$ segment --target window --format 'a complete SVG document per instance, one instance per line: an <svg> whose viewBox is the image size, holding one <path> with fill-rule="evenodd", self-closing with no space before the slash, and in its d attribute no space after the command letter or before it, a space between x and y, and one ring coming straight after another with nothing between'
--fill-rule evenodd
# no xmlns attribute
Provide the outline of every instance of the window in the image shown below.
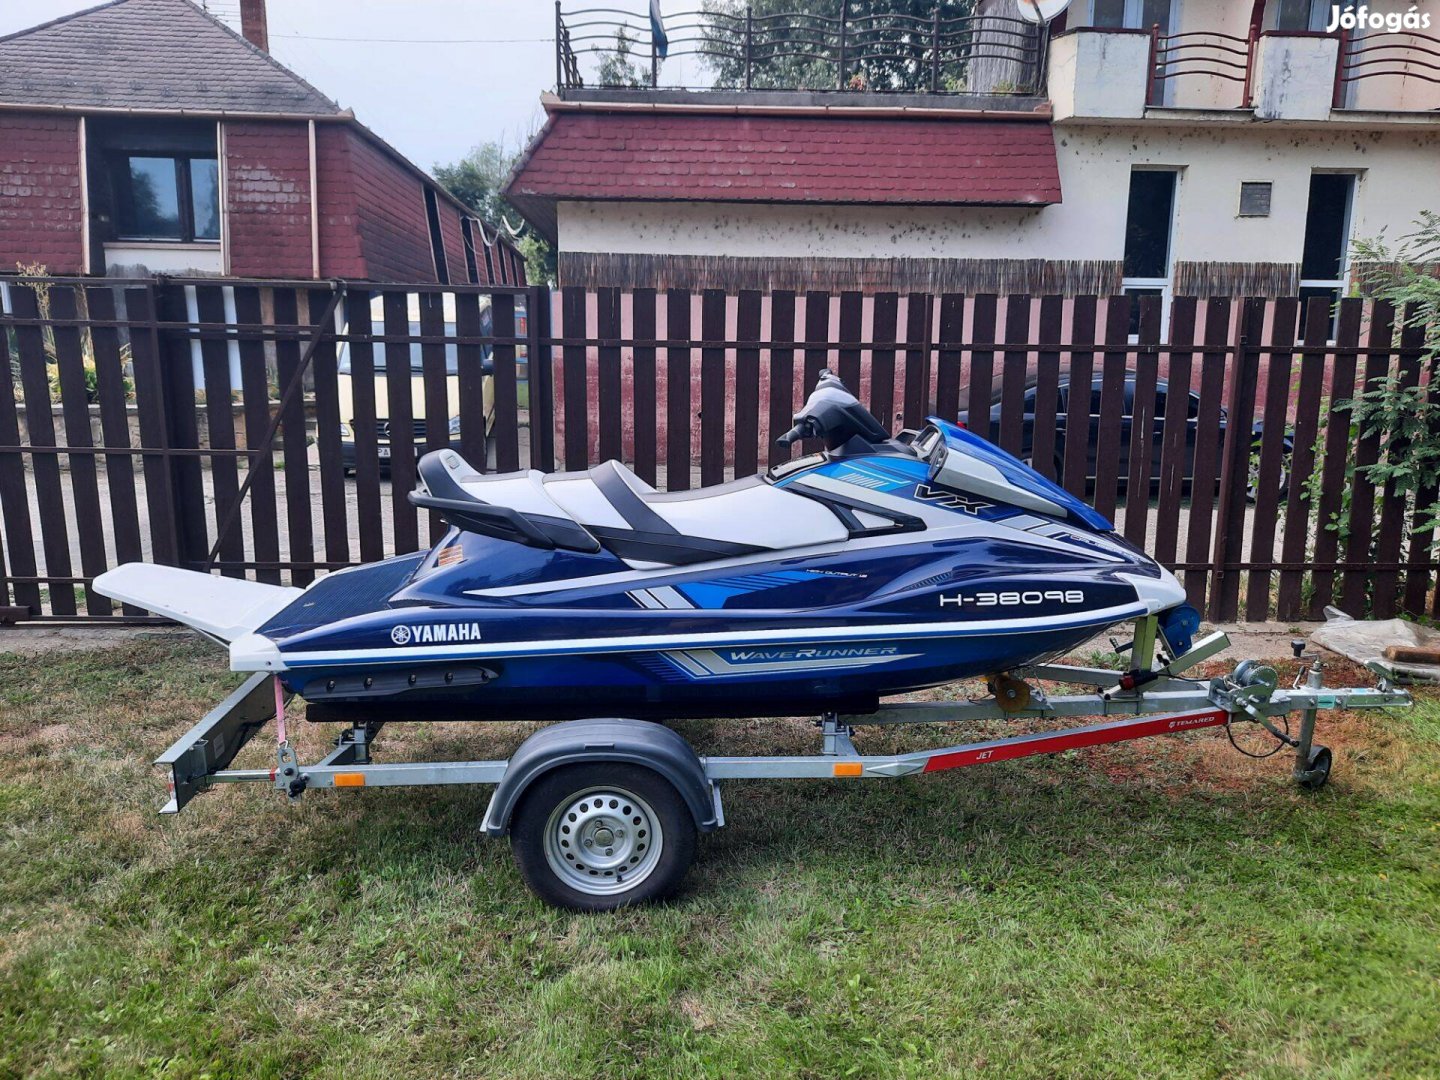
<svg viewBox="0 0 1440 1080"><path fill-rule="evenodd" d="M436 278L439 284L446 285L450 283L443 239L440 224L436 194L433 188L427 186L423 189Z"/></svg>
<svg viewBox="0 0 1440 1080"><path fill-rule="evenodd" d="M1158 24L1162 34L1169 34L1173 0L1092 0L1090 24L1097 27L1140 29L1148 30Z"/></svg>
<svg viewBox="0 0 1440 1080"><path fill-rule="evenodd" d="M1136 169L1131 172L1124 250L1123 279L1122 286L1125 293L1133 298L1130 311L1130 335L1138 335L1140 311L1139 298L1143 296L1160 296L1162 300L1162 322L1168 312L1170 293L1170 251L1174 220L1178 172L1174 170Z"/></svg>
<svg viewBox="0 0 1440 1080"><path fill-rule="evenodd" d="M1311 177L1301 265L1300 296L1304 298L1324 296L1333 304L1337 302L1345 287L1348 270L1348 253L1351 216L1356 175L1343 173L1314 173Z"/></svg>
<svg viewBox="0 0 1440 1080"><path fill-rule="evenodd" d="M472 285L480 282L477 263L472 219L464 216L461 221L467 271Z"/></svg>
<svg viewBox="0 0 1440 1080"><path fill-rule="evenodd" d="M174 241L218 241L220 236L219 173L215 156L129 153L116 156L111 167L118 233L124 239Z"/></svg>
<svg viewBox="0 0 1440 1080"><path fill-rule="evenodd" d="M1238 217L1269 217L1271 212L1272 183L1267 181L1253 181L1240 183Z"/></svg>
<svg viewBox="0 0 1440 1080"><path fill-rule="evenodd" d="M1328 23L1333 0L1270 0L1266 10L1267 29L1288 32L1324 31Z"/></svg>

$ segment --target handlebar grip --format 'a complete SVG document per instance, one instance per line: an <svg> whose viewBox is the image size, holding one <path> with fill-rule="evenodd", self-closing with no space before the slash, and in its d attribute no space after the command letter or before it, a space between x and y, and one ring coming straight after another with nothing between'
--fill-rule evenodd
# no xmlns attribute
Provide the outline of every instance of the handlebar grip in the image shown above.
<svg viewBox="0 0 1440 1080"><path fill-rule="evenodd" d="M807 437L809 426L804 420L776 439L777 444L782 447L788 448L795 442Z"/></svg>

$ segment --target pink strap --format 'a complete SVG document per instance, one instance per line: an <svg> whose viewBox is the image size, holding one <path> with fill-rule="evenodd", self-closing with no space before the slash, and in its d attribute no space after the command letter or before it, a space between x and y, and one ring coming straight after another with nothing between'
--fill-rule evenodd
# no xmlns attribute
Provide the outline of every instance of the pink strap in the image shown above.
<svg viewBox="0 0 1440 1080"><path fill-rule="evenodd" d="M275 698L277 729L277 740L278 744L284 744L288 741L286 724L284 691L278 674L274 679Z"/></svg>

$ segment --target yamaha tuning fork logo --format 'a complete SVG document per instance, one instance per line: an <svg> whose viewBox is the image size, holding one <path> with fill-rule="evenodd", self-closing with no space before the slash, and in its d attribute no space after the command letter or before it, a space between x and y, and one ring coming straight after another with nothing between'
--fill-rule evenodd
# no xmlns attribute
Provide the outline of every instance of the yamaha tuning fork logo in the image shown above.
<svg viewBox="0 0 1440 1080"><path fill-rule="evenodd" d="M397 625L391 629L390 638L395 646L404 646L412 644L431 644L465 642L477 642L482 640L482 628L480 622L464 622L466 623Z"/></svg>

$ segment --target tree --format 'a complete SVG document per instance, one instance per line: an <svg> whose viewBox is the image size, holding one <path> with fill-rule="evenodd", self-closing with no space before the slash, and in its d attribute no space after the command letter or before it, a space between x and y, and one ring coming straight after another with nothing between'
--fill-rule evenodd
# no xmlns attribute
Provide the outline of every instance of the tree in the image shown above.
<svg viewBox="0 0 1440 1080"><path fill-rule="evenodd" d="M505 184L519 155L519 150L512 151L500 142L492 141L477 146L466 156L453 164L434 166L433 173L438 182L485 221L490 228L499 228L518 235L516 246L525 259L529 279L534 282L553 281L556 275L555 253L548 243L525 224L523 220L503 194Z"/></svg>
<svg viewBox="0 0 1440 1080"><path fill-rule="evenodd" d="M1359 395L1351 403L1352 418L1364 437L1379 437L1381 452L1378 463L1361 467L1368 480L1383 490L1388 484L1397 498L1413 500L1421 518L1420 529L1440 529L1440 400L1434 391L1440 377L1440 244L1440 213L1425 211L1412 231L1393 250L1380 238L1355 242L1354 255L1362 288L1373 297L1391 302L1396 312L1395 344L1398 348L1402 329L1412 328L1420 333L1422 354L1415 362L1418 372L1412 382L1395 370Z"/></svg>
<svg viewBox="0 0 1440 1080"><path fill-rule="evenodd" d="M622 26L617 32L613 50L604 53L598 65L597 78L600 86L637 88L649 85L649 78L639 63L631 59L634 42Z"/></svg>
<svg viewBox="0 0 1440 1080"><path fill-rule="evenodd" d="M916 18L928 26L938 10L941 21L972 15L976 0L706 0L705 9L711 17L705 30L706 48L721 54L708 57L716 73L716 88L744 88L746 73L744 46L747 7L755 21L750 86L756 89L835 89L840 82L852 89L919 91L930 89L930 35L908 20ZM813 16L838 21L843 10L851 24L846 31L846 70L838 72L839 28L815 22ZM951 57L942 74L948 90L964 78L964 62ZM862 62L847 59L864 53L875 57ZM795 51L805 55L778 55Z"/></svg>

